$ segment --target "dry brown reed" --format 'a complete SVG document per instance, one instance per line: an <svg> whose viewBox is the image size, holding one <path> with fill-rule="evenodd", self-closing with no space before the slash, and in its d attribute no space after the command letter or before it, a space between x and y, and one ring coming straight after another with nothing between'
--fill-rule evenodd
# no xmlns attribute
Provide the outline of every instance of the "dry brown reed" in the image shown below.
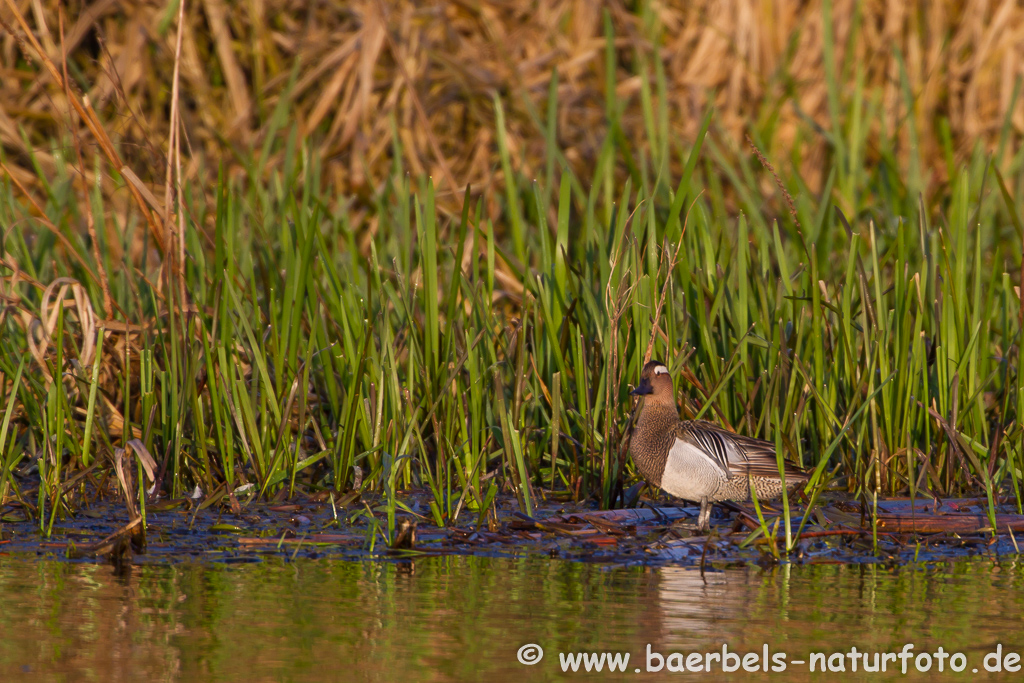
<svg viewBox="0 0 1024 683"><path fill-rule="evenodd" d="M716 106L716 135L742 154L744 135L759 127L771 137L756 140L768 157L784 161L795 144L801 147L799 171L812 190L821 187L828 161L826 132L833 128L828 99L824 3L740 0L650 3L662 31L657 51L642 12L630 4L567 0L551 2L397 2L301 3L261 0L230 5L223 0L185 0L181 50L180 116L184 126L185 180L222 162L238 170L238 151L261 146L271 113L281 97L289 97L289 119L314 140L325 161L324 182L333 193L367 201L394 168L395 135L401 145L401 168L433 176L446 209L458 208L461 190L468 184L488 197L499 197L502 172L496 154L494 94L503 99L513 165L528 177L539 177L545 161L545 135L530 109L544 116L551 70L558 70L558 143L568 161L581 170L593 164L606 130L604 7L608 9L616 37L615 95L624 108L620 125L635 145L646 145L637 60L663 62L671 129L680 141L694 138L706 105ZM836 0L830 5L837 81L848 94L863 77L865 98L878 98L879 116L866 123L895 143L897 160L910 148L900 54L912 100L926 189L933 191L947 181L939 128L947 123L957 155L966 156L978 144L994 149L1012 102L1010 150L1016 149L1024 128L1024 103L1012 93L1024 70L1024 10L1018 2L895 2ZM70 3L64 41L70 73L114 138L127 163L160 197L169 129L178 9L174 3L100 0ZM0 138L11 174L26 186L38 181L28 155L30 148L45 171L53 170L53 139L69 138L67 97L34 56L22 53L16 35L0 34ZM54 64L62 63L55 0L14 0ZM111 186L104 192L126 209L125 193ZM3 5L0 16L18 33L11 10ZM87 148L100 144L84 127L80 132ZM282 163L280 156L269 159L265 173ZM766 177L763 192L774 192Z"/></svg>

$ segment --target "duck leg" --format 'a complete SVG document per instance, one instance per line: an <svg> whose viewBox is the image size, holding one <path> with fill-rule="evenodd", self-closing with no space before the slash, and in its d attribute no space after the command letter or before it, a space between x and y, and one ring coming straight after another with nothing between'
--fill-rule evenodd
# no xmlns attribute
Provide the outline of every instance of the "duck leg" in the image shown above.
<svg viewBox="0 0 1024 683"><path fill-rule="evenodd" d="M701 507L697 524L697 529L698 533L707 533L710 529L709 521L712 505L705 496L700 502Z"/></svg>

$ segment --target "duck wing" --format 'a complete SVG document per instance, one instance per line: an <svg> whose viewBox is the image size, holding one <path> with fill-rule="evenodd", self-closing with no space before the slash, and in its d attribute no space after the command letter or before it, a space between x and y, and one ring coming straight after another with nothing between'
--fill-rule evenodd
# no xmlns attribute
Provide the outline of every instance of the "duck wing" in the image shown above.
<svg viewBox="0 0 1024 683"><path fill-rule="evenodd" d="M729 477L740 476L779 477L779 471L776 456L775 445L771 442L730 432L712 423L700 420L696 421L681 421L676 431L676 438L697 447ZM802 470L784 459L784 470L786 477L802 478L806 476Z"/></svg>

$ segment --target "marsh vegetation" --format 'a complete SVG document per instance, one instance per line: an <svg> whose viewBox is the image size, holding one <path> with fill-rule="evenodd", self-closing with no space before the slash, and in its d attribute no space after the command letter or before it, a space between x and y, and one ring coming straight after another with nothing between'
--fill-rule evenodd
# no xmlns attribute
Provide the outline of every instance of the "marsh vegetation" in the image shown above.
<svg viewBox="0 0 1024 683"><path fill-rule="evenodd" d="M775 442L780 452L816 474L807 495L839 490L873 510L878 497L982 495L993 526L998 505L1022 506L1024 375L1020 372L1024 107L1008 37L1024 23L1016 14L975 40L970 17L926 9L924 19L874 17L860 4L826 2L799 18L785 10L765 23L644 3L600 11L557 3L543 17L508 8L358 3L344 12L313 6L306 18L258 1L260 13L226 17L222 2L157 8L142 3L65 18L47 3L46 25L4 6L7 73L0 208L0 507L42 530L128 485L142 515L155 496L237 506L236 490L266 502L312 496L375 518L390 541L411 489L429 493L423 517L436 526L487 522L497 496L512 495L528 517L547 498L619 506L635 475L621 447L631 409L629 392L652 353L679 375L681 411ZM747 52L744 25L762 41ZM127 456L149 453L152 472Z"/></svg>

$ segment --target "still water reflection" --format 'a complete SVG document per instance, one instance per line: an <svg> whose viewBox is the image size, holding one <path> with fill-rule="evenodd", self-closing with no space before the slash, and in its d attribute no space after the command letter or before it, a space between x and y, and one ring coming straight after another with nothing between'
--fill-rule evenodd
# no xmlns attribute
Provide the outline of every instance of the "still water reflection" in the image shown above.
<svg viewBox="0 0 1024 683"><path fill-rule="evenodd" d="M612 568L532 557L517 559L454 557L419 559L414 564L307 560L291 562L271 560L245 565L181 564L138 566L126 577L117 577L110 566L0 556L0 680L193 681L351 681L555 680L563 678L557 653L595 650L631 653L627 674L576 674L601 680L636 679L635 667L646 668L646 645L661 653L722 650L760 653L764 644L797 660L814 651L895 651L912 642L916 653L937 648L964 653L969 663L965 673L941 676L951 681L965 678L999 642L1005 651L1024 652L1022 571L1015 562L963 561L954 564L885 568L880 565L750 568L706 574L706 584L696 570L677 568ZM517 661L517 650L526 643L539 643L546 653L542 662L528 668ZM771 680L801 680L809 677L806 666L792 666ZM696 678L663 670L638 676L644 680ZM886 680L893 675L850 673L843 680ZM740 672L731 676L751 681L767 675ZM935 670L909 678L936 678Z"/></svg>

